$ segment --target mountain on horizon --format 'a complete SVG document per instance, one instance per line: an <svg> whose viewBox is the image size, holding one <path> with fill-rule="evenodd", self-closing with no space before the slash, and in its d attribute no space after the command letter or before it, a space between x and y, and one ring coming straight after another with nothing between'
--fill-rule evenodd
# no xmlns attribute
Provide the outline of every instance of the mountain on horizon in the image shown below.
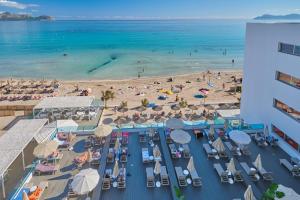
<svg viewBox="0 0 300 200"><path fill-rule="evenodd" d="M45 15L34 17L28 14L15 14L8 12L2 12L4 13L0 13L0 21L40 21L44 20L48 21L49 20L53 20L53 17Z"/></svg>
<svg viewBox="0 0 300 200"><path fill-rule="evenodd" d="M295 14L281 15L277 15L265 14L261 16L255 17L254 20L300 20L300 14L297 14L293 13Z"/></svg>

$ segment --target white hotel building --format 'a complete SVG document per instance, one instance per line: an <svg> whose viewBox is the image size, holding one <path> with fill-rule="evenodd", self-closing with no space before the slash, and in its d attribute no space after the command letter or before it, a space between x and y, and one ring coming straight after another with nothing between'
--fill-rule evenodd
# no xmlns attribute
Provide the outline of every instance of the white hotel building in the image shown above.
<svg viewBox="0 0 300 200"><path fill-rule="evenodd" d="M300 23L275 23L271 24L255 23L248 23L246 33L246 46L244 66L244 73L241 106L241 117L248 123L263 123L268 125L270 134L271 134L279 139L279 145L290 155L300 158Z"/></svg>

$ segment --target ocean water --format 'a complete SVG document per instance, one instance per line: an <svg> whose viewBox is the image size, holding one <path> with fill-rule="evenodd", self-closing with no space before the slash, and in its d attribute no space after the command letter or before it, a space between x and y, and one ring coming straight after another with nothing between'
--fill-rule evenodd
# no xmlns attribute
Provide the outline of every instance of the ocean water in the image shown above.
<svg viewBox="0 0 300 200"><path fill-rule="evenodd" d="M189 73L211 69L241 69L243 64L244 44L246 20L166 20L164 21L66 21L34 22L0 22L0 77L52 78L61 79L121 79L142 76L153 76Z"/></svg>

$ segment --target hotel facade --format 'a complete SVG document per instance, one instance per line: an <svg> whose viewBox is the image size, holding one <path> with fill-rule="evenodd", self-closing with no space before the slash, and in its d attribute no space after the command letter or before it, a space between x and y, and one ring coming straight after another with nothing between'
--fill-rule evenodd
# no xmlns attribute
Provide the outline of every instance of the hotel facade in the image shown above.
<svg viewBox="0 0 300 200"><path fill-rule="evenodd" d="M300 158L300 24L296 23L275 23L271 24L255 23L248 23L246 31L246 41L244 67L244 73L241 104L241 117L247 123L263 123L268 126L270 134L278 138L280 147L287 152L291 156Z"/></svg>

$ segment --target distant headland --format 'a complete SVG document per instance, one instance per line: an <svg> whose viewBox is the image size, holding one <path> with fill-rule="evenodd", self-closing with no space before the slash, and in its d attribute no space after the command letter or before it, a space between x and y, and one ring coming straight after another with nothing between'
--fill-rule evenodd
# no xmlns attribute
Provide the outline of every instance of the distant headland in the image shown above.
<svg viewBox="0 0 300 200"><path fill-rule="evenodd" d="M53 17L45 15L34 17L28 14L15 14L8 12L2 12L4 13L0 13L0 21L48 21L53 20Z"/></svg>
<svg viewBox="0 0 300 200"><path fill-rule="evenodd" d="M296 14L280 15L275 15L265 14L261 16L259 16L254 18L254 20L300 20L300 14Z"/></svg>

